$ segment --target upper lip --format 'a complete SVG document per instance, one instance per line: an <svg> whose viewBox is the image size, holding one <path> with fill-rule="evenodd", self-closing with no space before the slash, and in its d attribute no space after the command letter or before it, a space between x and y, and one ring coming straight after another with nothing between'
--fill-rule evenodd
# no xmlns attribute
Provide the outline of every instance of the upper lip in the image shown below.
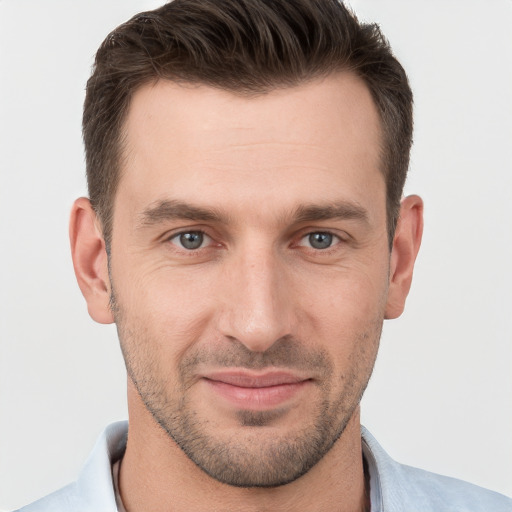
<svg viewBox="0 0 512 512"><path fill-rule="evenodd" d="M240 387L253 388L257 388L266 387L289 384L294 384L305 381L310 379L285 371L268 371L261 373L253 372L246 370L232 370L228 371L216 371L202 375L206 379Z"/></svg>

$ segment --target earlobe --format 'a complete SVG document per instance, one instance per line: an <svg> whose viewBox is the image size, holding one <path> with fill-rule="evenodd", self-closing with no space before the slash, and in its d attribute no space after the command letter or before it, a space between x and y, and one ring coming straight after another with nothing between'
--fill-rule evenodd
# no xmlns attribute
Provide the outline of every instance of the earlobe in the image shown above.
<svg viewBox="0 0 512 512"><path fill-rule="evenodd" d="M88 198L79 198L74 202L71 214L69 231L73 263L76 277L83 296L86 300L90 316L97 322L107 324L115 321L110 307L110 283L108 273L108 261L105 244L98 219Z"/></svg>
<svg viewBox="0 0 512 512"><path fill-rule="evenodd" d="M400 214L393 242L391 257L388 296L385 313L385 319L397 318L402 314L407 296L411 285L415 260L420 247L423 229L423 202L420 197L413 195L402 199Z"/></svg>

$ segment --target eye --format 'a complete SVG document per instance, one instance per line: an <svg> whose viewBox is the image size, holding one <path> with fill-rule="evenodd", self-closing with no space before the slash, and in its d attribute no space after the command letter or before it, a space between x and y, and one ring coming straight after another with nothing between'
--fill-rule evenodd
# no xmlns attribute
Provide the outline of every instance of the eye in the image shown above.
<svg viewBox="0 0 512 512"><path fill-rule="evenodd" d="M202 246L211 242L211 238L202 231L191 231L179 233L170 238L171 243L181 248L188 250L196 250L202 248Z"/></svg>
<svg viewBox="0 0 512 512"><path fill-rule="evenodd" d="M328 232L314 232L310 233L303 237L299 245L303 246L310 247L317 250L322 250L327 249L336 244L340 241L339 237Z"/></svg>

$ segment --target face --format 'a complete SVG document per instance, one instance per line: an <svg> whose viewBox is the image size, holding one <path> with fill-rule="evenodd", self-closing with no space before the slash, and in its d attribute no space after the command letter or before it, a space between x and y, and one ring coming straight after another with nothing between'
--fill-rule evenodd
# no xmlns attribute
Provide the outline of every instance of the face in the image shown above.
<svg viewBox="0 0 512 512"><path fill-rule="evenodd" d="M293 481L313 467L332 448L355 412L374 365L387 300L390 257L386 232L385 183L379 165L380 131L377 111L365 86L351 74L340 74L314 83L246 98L204 86L181 86L163 81L136 92L126 123L125 161L115 202L110 268L115 317L130 379L152 417L199 467L218 480L236 486L274 486Z"/></svg>

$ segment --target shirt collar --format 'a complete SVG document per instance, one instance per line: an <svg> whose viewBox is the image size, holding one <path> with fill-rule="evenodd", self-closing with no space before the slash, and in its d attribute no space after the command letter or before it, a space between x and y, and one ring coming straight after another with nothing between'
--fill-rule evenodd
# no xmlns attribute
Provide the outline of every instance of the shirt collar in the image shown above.
<svg viewBox="0 0 512 512"><path fill-rule="evenodd" d="M109 425L98 440L91 454L83 467L80 477L77 482L79 495L91 497L91 509L100 509L105 512L118 512L112 468L115 463L123 457L125 451L128 432L128 421L121 421ZM370 488L371 512L384 512L381 477L385 466L397 465L384 451L366 428L362 426L361 430L363 455L366 460L370 477Z"/></svg>

